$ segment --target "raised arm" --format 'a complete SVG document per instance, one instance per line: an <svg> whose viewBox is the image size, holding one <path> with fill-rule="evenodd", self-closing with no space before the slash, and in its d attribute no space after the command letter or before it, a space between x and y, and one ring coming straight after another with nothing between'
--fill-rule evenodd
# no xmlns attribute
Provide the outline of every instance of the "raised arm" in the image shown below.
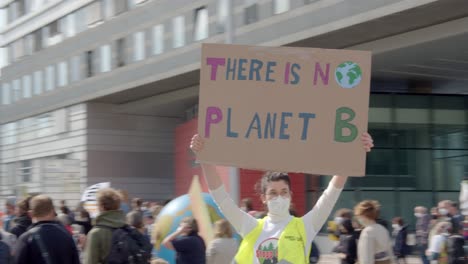
<svg viewBox="0 0 468 264"><path fill-rule="evenodd" d="M210 164L200 163L206 181L211 194L214 200L221 210L227 219L240 235L244 236L257 226L257 220L248 214L241 210L228 194L225 189L222 181L218 174L215 166ZM199 135L195 135L192 139L191 146L192 151L196 154L202 150L204 146L203 139Z"/></svg>

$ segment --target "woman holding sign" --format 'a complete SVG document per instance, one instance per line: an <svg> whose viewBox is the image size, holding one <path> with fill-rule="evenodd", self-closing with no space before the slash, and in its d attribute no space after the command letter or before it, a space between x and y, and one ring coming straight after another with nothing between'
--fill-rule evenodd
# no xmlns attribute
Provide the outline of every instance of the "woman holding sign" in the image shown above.
<svg viewBox="0 0 468 264"><path fill-rule="evenodd" d="M264 175L259 183L258 188L262 202L268 207L268 216L263 219L258 220L241 210L226 192L222 182L216 171L215 166L203 163L201 165L212 196L226 217L243 239L235 259L236 263L255 263L259 264L276 263L292 263L297 264L308 263L308 258L312 241L328 217L338 198L348 177L335 175L329 185L312 210L302 217L297 218L290 215L289 210L292 194L290 187L290 178L286 173L268 172ZM204 147L204 141L200 136L196 135L192 138L191 148L197 155ZM373 140L369 134L364 133L361 138L365 151L369 152L373 146Z"/></svg>

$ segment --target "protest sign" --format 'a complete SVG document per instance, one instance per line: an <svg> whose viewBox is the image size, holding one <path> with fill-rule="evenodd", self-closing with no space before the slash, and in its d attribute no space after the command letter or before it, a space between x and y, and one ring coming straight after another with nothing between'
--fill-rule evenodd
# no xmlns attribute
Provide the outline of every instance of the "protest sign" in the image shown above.
<svg viewBox="0 0 468 264"><path fill-rule="evenodd" d="M92 218L95 218L98 214L99 212L97 203L97 199L96 195L99 190L110 187L110 182L105 182L101 183L95 184L86 188L82 196L81 201L83 204L84 209L89 213Z"/></svg>
<svg viewBox="0 0 468 264"><path fill-rule="evenodd" d="M359 136L367 130L371 58L370 52L360 51L281 47L266 47L214 44L203 44L200 75L199 134L205 141L205 146L198 156L199 161L245 168L319 174L336 174L354 176L361 176L365 174L365 153Z"/></svg>

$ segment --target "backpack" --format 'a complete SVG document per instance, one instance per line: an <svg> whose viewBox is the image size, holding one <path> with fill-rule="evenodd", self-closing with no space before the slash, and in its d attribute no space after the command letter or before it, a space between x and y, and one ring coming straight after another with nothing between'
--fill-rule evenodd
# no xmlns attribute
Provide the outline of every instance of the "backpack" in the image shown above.
<svg viewBox="0 0 468 264"><path fill-rule="evenodd" d="M105 226L97 226L112 229L112 234L111 247L109 253L104 262L104 263L109 264L147 264L151 258L152 245L150 243L147 238L136 229L126 225L120 228L113 228Z"/></svg>
<svg viewBox="0 0 468 264"><path fill-rule="evenodd" d="M465 242L463 237L459 235L451 235L447 240L447 251L449 258L449 262L452 263L463 263L462 260L464 260L465 254L464 250L464 246Z"/></svg>
<svg viewBox="0 0 468 264"><path fill-rule="evenodd" d="M2 235L0 231L0 263L4 264L2 263L8 264L12 263L12 259L10 246L2 240Z"/></svg>

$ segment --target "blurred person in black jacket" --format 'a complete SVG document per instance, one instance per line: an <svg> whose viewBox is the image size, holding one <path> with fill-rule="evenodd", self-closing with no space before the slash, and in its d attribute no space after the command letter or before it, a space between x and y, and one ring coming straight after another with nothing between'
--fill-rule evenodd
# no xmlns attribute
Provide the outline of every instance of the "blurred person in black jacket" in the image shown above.
<svg viewBox="0 0 468 264"><path fill-rule="evenodd" d="M339 243L337 247L333 251L338 254L342 264L355 264L357 257L357 252L356 235L351 219L345 219L339 226L340 234Z"/></svg>

